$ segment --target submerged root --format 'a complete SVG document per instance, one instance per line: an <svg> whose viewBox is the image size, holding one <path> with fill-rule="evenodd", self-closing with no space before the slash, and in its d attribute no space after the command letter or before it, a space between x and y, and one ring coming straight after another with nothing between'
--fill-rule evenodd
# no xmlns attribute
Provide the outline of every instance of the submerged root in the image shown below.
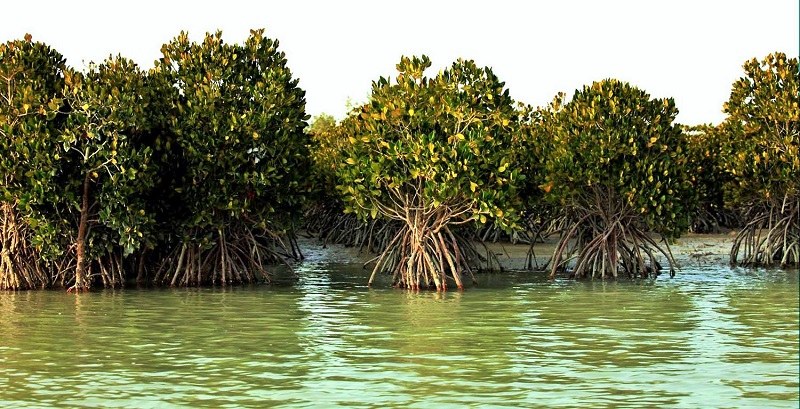
<svg viewBox="0 0 800 409"><path fill-rule="evenodd" d="M306 213L305 231L316 237L325 245L332 244L339 244L348 247L358 247L359 251L365 250L371 253L379 253L383 251L402 225L396 221L380 219L374 219L367 221L360 220L355 214L345 214L341 207L318 205Z"/></svg>
<svg viewBox="0 0 800 409"><path fill-rule="evenodd" d="M566 228L562 231L552 258L545 267L550 269L550 277L554 278L558 272L567 272L575 278L617 278L621 276L632 278L645 278L658 276L663 268L658 259L664 258L668 262L670 276L674 276L676 263L666 240L662 238L660 244L647 233L638 213L620 200L615 200L613 193L595 188L587 201L587 206L577 206L570 208L567 212Z"/></svg>
<svg viewBox="0 0 800 409"><path fill-rule="evenodd" d="M466 272L475 281L473 273L476 269L476 258L481 256L470 242L458 239L446 225L437 230L429 229L416 229L410 226L404 226L396 235L388 247L372 261L376 262L369 280L369 286L373 283L377 272L386 272L392 275L393 286L415 290L429 288L446 292L449 281L459 289L463 289L462 273Z"/></svg>
<svg viewBox="0 0 800 409"><path fill-rule="evenodd" d="M93 286L100 285L104 288L119 288L123 287L128 276L127 272L131 270L130 262L127 263L120 250L112 250L99 254L92 254L86 262L86 269L81 280L77 280L77 261L75 253L75 247L74 243L67 250L58 263L54 263L56 273L54 282L60 282L61 287L67 287L67 293L76 293L89 292ZM73 284L67 286L68 282Z"/></svg>
<svg viewBox="0 0 800 409"><path fill-rule="evenodd" d="M267 269L268 265L281 263L291 268L290 259L298 259L302 257L293 234L282 236L267 230L257 234L246 228L237 228L219 229L214 236L214 240L208 245L185 242L176 247L161 264L154 276L153 283L174 286L220 285L267 282L271 282L273 274Z"/></svg>
<svg viewBox="0 0 800 409"><path fill-rule="evenodd" d="M736 228L742 225L740 218L735 211L710 205L701 205L691 220L690 227L690 231L696 233L720 233L723 228Z"/></svg>
<svg viewBox="0 0 800 409"><path fill-rule="evenodd" d="M379 255L365 264L375 262L369 281L370 286L379 272L391 274L393 286L415 290L430 288L445 292L450 284L460 289L464 289L462 275L466 272L475 283L474 273L485 263L490 269L495 265L499 268L499 263L493 253L487 251L485 257L478 251L473 242L455 233L451 228L468 222L465 216L471 209L469 202L458 205L423 206L414 201L420 201L419 195L409 196L397 195L397 206L393 208L384 206L380 209L395 222L401 222L401 226Z"/></svg>
<svg viewBox="0 0 800 409"><path fill-rule="evenodd" d="M525 268L529 270L541 270L535 252L535 244L544 242L546 238L566 230L568 221L567 214L559 209L551 208L547 208L528 217L527 225L528 230L535 239L530 242L529 247L526 253Z"/></svg>
<svg viewBox="0 0 800 409"><path fill-rule="evenodd" d="M738 234L731 249L730 260L732 265L753 266L777 266L784 267L793 266L800 269L800 196L786 194L781 201L774 201L764 204L751 206L745 217L748 221Z"/></svg>
<svg viewBox="0 0 800 409"><path fill-rule="evenodd" d="M41 258L38 252L30 243L31 232L26 223L19 218L13 204L5 202L0 207L0 290L10 290L43 288L49 285L50 281L41 264Z"/></svg>
<svg viewBox="0 0 800 409"><path fill-rule="evenodd" d="M123 258L122 254L119 251L113 252L109 252L92 263L92 266L99 276L104 288L118 288L123 286L125 282L126 271L124 267Z"/></svg>

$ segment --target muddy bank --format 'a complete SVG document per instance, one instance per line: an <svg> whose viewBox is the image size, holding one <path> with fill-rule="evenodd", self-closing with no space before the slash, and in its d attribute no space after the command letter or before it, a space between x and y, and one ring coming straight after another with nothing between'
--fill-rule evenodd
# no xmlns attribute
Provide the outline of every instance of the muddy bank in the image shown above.
<svg viewBox="0 0 800 409"><path fill-rule="evenodd" d="M730 251L736 232L725 234L687 234L669 246L680 267L727 264L729 260ZM516 245L497 243L491 243L486 245L498 258L503 267L509 269L525 269L526 256L529 249L529 245ZM532 248L538 265L544 265L552 256L557 238L553 237L543 243L538 243Z"/></svg>
<svg viewBox="0 0 800 409"><path fill-rule="evenodd" d="M686 267L706 265L720 265L728 263L730 250L735 236L735 232L724 234L687 234L669 246L680 267ZM358 263L362 264L372 259L375 255L355 248L336 245L327 245L323 251L319 251L321 245L317 240L305 238L300 240L300 245L308 259L325 258L327 262L337 264ZM486 249L494 253L504 269L525 269L527 253L529 249L528 244L486 243ZM538 265L543 266L552 255L557 239L553 237L545 242L536 244L533 249ZM486 251L482 246L478 245L481 252Z"/></svg>

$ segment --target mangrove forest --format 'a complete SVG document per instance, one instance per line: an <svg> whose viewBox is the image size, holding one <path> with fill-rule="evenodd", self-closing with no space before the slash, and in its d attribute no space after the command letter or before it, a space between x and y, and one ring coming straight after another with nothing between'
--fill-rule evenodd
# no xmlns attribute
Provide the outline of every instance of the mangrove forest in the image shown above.
<svg viewBox="0 0 800 409"><path fill-rule="evenodd" d="M462 58L433 73L428 56L401 56L393 72L373 80L370 95L339 121L325 114L312 119L306 114L306 97L277 41L259 28L238 44L225 41L221 32L208 33L196 42L184 31L161 46L161 57L147 71L120 54L77 71L58 51L28 36L0 44L0 290L56 288L77 292L135 284L151 286L211 286L271 282L276 271L290 268L304 256L297 235L310 236L324 244L342 244L369 253L363 281L373 284L377 275L389 276L393 286L415 290L463 289L480 272L505 268L486 242L530 244L529 268L557 277L610 279L651 278L678 270L671 244L687 232L737 231L730 253L730 264L800 268L800 77L798 58L779 52L747 60L722 110L728 117L719 124L679 124L674 99L654 96L638 86L609 77L555 95L550 104L538 108L512 98L504 82L490 68ZM532 245L549 239L555 246L545 263L535 262Z"/></svg>

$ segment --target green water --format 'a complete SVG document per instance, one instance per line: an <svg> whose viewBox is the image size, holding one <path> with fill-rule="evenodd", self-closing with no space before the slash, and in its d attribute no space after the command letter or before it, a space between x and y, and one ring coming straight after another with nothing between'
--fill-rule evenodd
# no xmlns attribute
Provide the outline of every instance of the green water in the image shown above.
<svg viewBox="0 0 800 409"><path fill-rule="evenodd" d="M357 267L325 262L336 258L319 249L299 268L300 280L295 286L188 290L122 290L73 295L50 291L0 293L0 407L267 407L271 406L520 407L798 407L798 276L797 272L720 268L686 268L676 278L637 282L597 282L548 281L541 274L513 273L480 277L480 285L463 292L413 294L388 288L366 289L366 272Z"/></svg>

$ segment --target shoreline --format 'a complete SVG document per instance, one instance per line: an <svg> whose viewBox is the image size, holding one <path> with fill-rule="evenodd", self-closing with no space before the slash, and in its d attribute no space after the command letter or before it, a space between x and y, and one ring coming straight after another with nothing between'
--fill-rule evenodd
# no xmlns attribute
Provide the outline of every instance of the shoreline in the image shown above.
<svg viewBox="0 0 800 409"><path fill-rule="evenodd" d="M736 236L736 231L730 233L708 234L687 234L678 239L669 246L675 260L680 267L707 265L728 265L731 247ZM487 243L486 247L496 254L503 268L515 270L524 270L529 244ZM541 266L548 261L555 249L557 237L547 239L544 243L537 243L533 248L537 263Z"/></svg>
<svg viewBox="0 0 800 409"><path fill-rule="evenodd" d="M729 263L730 251L737 232L734 230L726 233L706 234L688 233L677 240L669 246L676 261L680 267L711 265L725 265ZM298 242L306 260L299 262L342 264L363 264L377 255L366 251L361 251L356 247L348 247L338 244L324 244L315 238L300 235ZM526 270L525 265L527 254L530 246L526 244L513 244L500 242L494 243L485 243L485 248L494 253L504 270ZM558 237L551 237L544 242L535 244L533 248L539 265L543 265L551 257ZM484 247L477 241L478 251L485 254Z"/></svg>

